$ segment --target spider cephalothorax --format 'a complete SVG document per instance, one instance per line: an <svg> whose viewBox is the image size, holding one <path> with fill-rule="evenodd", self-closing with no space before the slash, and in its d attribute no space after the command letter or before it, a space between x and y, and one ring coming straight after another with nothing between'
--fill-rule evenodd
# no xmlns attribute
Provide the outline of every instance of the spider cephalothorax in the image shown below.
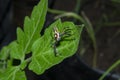
<svg viewBox="0 0 120 80"><path fill-rule="evenodd" d="M59 31L57 27L55 27L53 28L54 34L54 39L55 41L53 45L54 49L55 56L57 56L57 52L56 48L60 41L64 39L66 37L70 36L71 34L71 29L69 27L65 27L62 32Z"/></svg>
<svg viewBox="0 0 120 80"><path fill-rule="evenodd" d="M59 32L57 27L54 27L54 38L56 41L60 41L61 37L61 36L60 32Z"/></svg>

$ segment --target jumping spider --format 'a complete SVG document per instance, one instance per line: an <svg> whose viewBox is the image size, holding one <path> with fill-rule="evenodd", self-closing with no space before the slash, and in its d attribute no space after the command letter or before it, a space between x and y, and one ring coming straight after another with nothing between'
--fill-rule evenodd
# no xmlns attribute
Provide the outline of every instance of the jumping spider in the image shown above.
<svg viewBox="0 0 120 80"><path fill-rule="evenodd" d="M67 37L71 36L71 29L69 27L65 27L62 32L59 32L58 28L56 27L53 28L54 34L54 39L55 41L53 45L55 56L57 56L57 50L56 49L58 44L59 46L60 41L64 40L65 37Z"/></svg>

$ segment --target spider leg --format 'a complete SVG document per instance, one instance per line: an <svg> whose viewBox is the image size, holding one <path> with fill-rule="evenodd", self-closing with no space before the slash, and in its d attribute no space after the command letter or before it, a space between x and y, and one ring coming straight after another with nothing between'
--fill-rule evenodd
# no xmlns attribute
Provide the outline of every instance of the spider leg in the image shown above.
<svg viewBox="0 0 120 80"><path fill-rule="evenodd" d="M72 33L72 29L68 27L65 27L64 30L60 35L61 36L61 41L70 41L70 40L75 40L75 38L72 38L73 33ZM67 39L67 37L71 37L71 38ZM72 39L71 38L72 38Z"/></svg>
<svg viewBox="0 0 120 80"><path fill-rule="evenodd" d="M70 27L64 27L63 31L64 29L64 31L68 29L72 30L71 29Z"/></svg>
<svg viewBox="0 0 120 80"><path fill-rule="evenodd" d="M60 35L61 37L64 36L68 37L72 35L71 32L72 28L71 30L69 27L65 27L67 28L64 28L64 30Z"/></svg>
<svg viewBox="0 0 120 80"><path fill-rule="evenodd" d="M63 32L68 33L70 33L72 29L68 28L70 27L65 27Z"/></svg>
<svg viewBox="0 0 120 80"><path fill-rule="evenodd" d="M57 41L56 41L53 46L54 50L55 57L57 57L57 53L58 55L57 50L56 48L57 48L56 44L57 46Z"/></svg>
<svg viewBox="0 0 120 80"><path fill-rule="evenodd" d="M68 28L64 28L64 31L63 32L71 31L73 29Z"/></svg>

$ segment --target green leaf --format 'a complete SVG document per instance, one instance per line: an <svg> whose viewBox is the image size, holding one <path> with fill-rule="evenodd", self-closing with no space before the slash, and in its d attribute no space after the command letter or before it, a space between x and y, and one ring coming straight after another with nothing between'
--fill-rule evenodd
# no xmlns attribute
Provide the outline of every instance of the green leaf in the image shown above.
<svg viewBox="0 0 120 80"><path fill-rule="evenodd" d="M8 58L9 54L9 49L6 45L5 48L4 46L0 52L0 60L6 60Z"/></svg>
<svg viewBox="0 0 120 80"><path fill-rule="evenodd" d="M32 59L31 63L29 65L29 69L38 74L42 74L45 70L59 63L65 59L66 58L73 55L76 51L77 50L80 37L80 33L81 33L83 27L82 26L79 28L75 26L72 22L66 22L62 23L59 19L58 21L54 22L50 27L46 29L45 34L34 43L32 47L32 53L33 51ZM60 45L57 47L57 51L59 55L60 56L55 56L54 54L54 50L52 46L52 45L54 41L53 37L52 39L53 28L56 26L61 33L63 31L65 27L69 27L71 29L72 35L64 39L62 40L64 41L60 41Z"/></svg>
<svg viewBox="0 0 120 80"><path fill-rule="evenodd" d="M0 62L0 74L5 71L6 67L6 61L2 62Z"/></svg>
<svg viewBox="0 0 120 80"><path fill-rule="evenodd" d="M25 48L24 52L29 52L31 48L32 43L37 39L40 37L40 33L42 28L44 24L46 14L47 10L47 0L41 0L39 4L36 6L34 8L31 15L31 19L28 18L30 17L26 17L24 23L24 30L27 38L28 38Z"/></svg>
<svg viewBox="0 0 120 80"><path fill-rule="evenodd" d="M15 41L13 42L9 45L10 51L10 57L13 58L22 60L24 56L24 54L21 54L22 50L22 47L19 47L22 45L20 45Z"/></svg>
<svg viewBox="0 0 120 80"><path fill-rule="evenodd" d="M19 66L15 66L17 67L10 67L7 69L6 70L4 73L0 73L0 80L26 80L25 73L25 72L20 70Z"/></svg>
<svg viewBox="0 0 120 80"><path fill-rule="evenodd" d="M25 54L27 54L31 52L31 47L34 41L35 41L40 37L40 33L44 24L45 18L47 11L47 0L42 0L38 3L39 4L35 6L33 10L30 19L29 17L25 17L24 24L24 28L23 30L19 28L17 28L17 41L13 43L12 43L10 47L11 47L11 52L10 50L11 54L11 57L16 59L20 59L23 63L25 56Z"/></svg>

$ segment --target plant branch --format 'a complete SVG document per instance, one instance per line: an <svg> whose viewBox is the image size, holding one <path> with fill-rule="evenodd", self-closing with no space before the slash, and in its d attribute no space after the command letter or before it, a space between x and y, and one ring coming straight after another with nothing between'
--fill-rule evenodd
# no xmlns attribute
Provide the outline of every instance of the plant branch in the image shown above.
<svg viewBox="0 0 120 80"><path fill-rule="evenodd" d="M120 26L120 22L119 21L117 22L107 22L102 25L107 26L109 27L112 26L112 27L115 26Z"/></svg>
<svg viewBox="0 0 120 80"><path fill-rule="evenodd" d="M115 68L119 65L120 65L120 60L117 60L113 65L108 68L108 70L97 80L103 80L108 73L109 73Z"/></svg>
<svg viewBox="0 0 120 80"><path fill-rule="evenodd" d="M77 14L73 12L69 12L63 11L52 9L48 9L48 12L56 14L61 14L57 16L55 16L55 20L56 19L64 17L72 17L78 20L83 23L84 23L84 21L82 17Z"/></svg>
<svg viewBox="0 0 120 80"><path fill-rule="evenodd" d="M32 57L30 57L26 59L25 62L28 63L32 60Z"/></svg>

